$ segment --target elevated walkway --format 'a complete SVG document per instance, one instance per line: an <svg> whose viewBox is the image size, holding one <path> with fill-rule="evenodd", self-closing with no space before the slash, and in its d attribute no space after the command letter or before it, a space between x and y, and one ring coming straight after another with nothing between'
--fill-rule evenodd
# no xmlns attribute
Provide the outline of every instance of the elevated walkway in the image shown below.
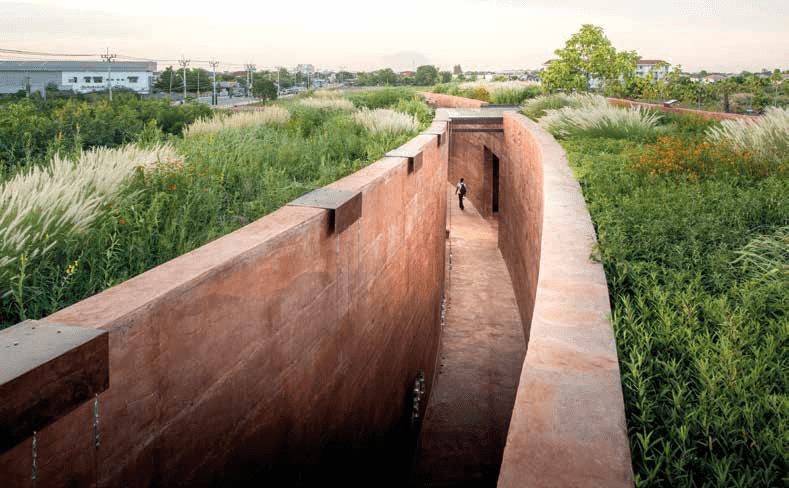
<svg viewBox="0 0 789 488"><path fill-rule="evenodd" d="M448 186L450 268L447 280L447 313L441 343L436 381L423 422L412 475L413 486L432 487L465 486L496 486L526 347L518 310L509 274L497 246L498 224L495 219L483 219L469 200L464 200L465 210L461 211L453 187Z"/></svg>

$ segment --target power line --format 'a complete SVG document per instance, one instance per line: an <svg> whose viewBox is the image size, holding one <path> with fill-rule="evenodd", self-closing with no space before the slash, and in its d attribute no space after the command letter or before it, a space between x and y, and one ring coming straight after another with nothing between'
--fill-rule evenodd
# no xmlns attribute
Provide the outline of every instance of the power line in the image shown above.
<svg viewBox="0 0 789 488"><path fill-rule="evenodd" d="M97 56L94 54L81 54L59 53L51 53L31 51L8 49L0 48L0 53L19 54L27 55L48 56L78 57L86 57Z"/></svg>

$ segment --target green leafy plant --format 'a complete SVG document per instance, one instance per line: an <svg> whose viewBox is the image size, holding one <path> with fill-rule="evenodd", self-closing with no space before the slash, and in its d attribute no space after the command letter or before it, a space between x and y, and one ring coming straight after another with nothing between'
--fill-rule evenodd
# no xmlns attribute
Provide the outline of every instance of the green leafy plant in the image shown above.
<svg viewBox="0 0 789 488"><path fill-rule="evenodd" d="M94 294L196 248L269 213L301 195L362 168L413 137L420 126L417 117L433 113L413 92L398 91L404 97L388 101L413 115L393 111L394 115L409 120L408 130L374 132L356 123L351 112L321 110L298 103L268 107L250 123L244 115L216 118L205 122L206 130L189 129L187 137L165 136L171 142L161 147L152 143L164 135L156 122L150 122L137 143L110 150L104 149L87 152L79 159L54 158L48 166L34 166L2 184L0 215L0 329L27 318L38 318ZM266 114L291 113L287 123L266 123Z"/></svg>
<svg viewBox="0 0 789 488"><path fill-rule="evenodd" d="M628 163L640 159L645 147L637 141L577 136L561 140L582 189L597 232L599 254L605 268L612 304L612 322L616 337L635 482L640 487L746 486L757 487L781 486L788 468L785 453L786 420L789 407L786 344L787 338L787 256L786 227L789 222L789 184L784 176L772 173L755 178L744 173L709 171L701 178L677 178L671 173L647 176ZM654 156L678 162L694 157L694 129L683 134L683 127L668 124L664 128L686 147L675 153L668 142Z"/></svg>

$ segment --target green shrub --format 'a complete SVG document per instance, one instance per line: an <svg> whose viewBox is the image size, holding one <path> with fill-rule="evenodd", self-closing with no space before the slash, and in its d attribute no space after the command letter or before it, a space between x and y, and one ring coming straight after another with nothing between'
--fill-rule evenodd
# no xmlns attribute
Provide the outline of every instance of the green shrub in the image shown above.
<svg viewBox="0 0 789 488"><path fill-rule="evenodd" d="M569 106L574 107L580 106L580 101L578 97L560 93L558 94L538 96L525 102L522 106L520 112L535 121L544 116L546 111L558 109Z"/></svg>
<svg viewBox="0 0 789 488"><path fill-rule="evenodd" d="M386 108L396 104L402 99L409 99L417 96L413 90L409 88L399 87L387 87L387 88L371 90L363 92L357 92L349 93L348 97L358 109L363 107L369 109Z"/></svg>
<svg viewBox="0 0 789 488"><path fill-rule="evenodd" d="M50 174L39 168L40 174L49 176L30 186L56 199L55 203L38 205L26 215L22 209L36 201L33 190L14 186L3 199L7 206L0 207L0 241L3 245L0 263L0 329L28 318L39 318L121 282L187 252L259 218L303 194L353 172L378 159L416 134L415 130L397 133L373 133L354 123L352 114L345 111L325 111L294 103L289 106L293 116L286 126L260 125L225 128L216 132L197 131L186 138L170 136L176 151L140 162L117 166L98 181L112 177L113 191L99 191L100 183L77 184L82 180L67 170L87 176L83 168L62 164L63 170ZM151 118L137 139L144 145L153 145L163 134ZM80 201L95 211L90 218L64 219L60 216L78 212ZM57 199L61 187L74 190L74 199ZM416 125L415 117L396 112ZM409 102L402 106L418 111L417 105ZM140 151L128 145L121 151ZM6 202L19 203L12 208Z"/></svg>
<svg viewBox="0 0 789 488"><path fill-rule="evenodd" d="M713 173L699 180L677 179L669 176L647 177L631 168L627 161L638 158L644 147L628 140L573 138L562 141L581 186L597 232L599 254L605 268L612 304L612 321L616 337L632 461L637 486L674 487L717 486L780 487L788 469L785 447L786 420L789 409L786 344L787 338L787 226L789 222L789 179L774 173L756 180L746 175Z"/></svg>
<svg viewBox="0 0 789 488"><path fill-rule="evenodd" d="M540 93L540 87L536 86L525 86L527 87L519 88L503 89L492 92L489 99L490 103L496 104L519 105L523 104L527 100L537 97Z"/></svg>
<svg viewBox="0 0 789 488"><path fill-rule="evenodd" d="M57 154L66 157L76 157L81 150L99 146L116 147L137 140L151 120L165 134L180 134L184 127L199 118L206 118L212 115L211 109L205 104L191 104L172 106L168 100L145 100L134 94L118 93L111 104L106 97L94 96L76 96L71 98L37 99L26 99L0 105L0 180L11 177L20 167L46 164Z"/></svg>
<svg viewBox="0 0 789 488"><path fill-rule="evenodd" d="M432 122L434 115L434 110L420 97L418 98L408 98L400 99L397 104L393 105L391 108L396 111L415 116L417 117L421 126L424 127L428 126Z"/></svg>

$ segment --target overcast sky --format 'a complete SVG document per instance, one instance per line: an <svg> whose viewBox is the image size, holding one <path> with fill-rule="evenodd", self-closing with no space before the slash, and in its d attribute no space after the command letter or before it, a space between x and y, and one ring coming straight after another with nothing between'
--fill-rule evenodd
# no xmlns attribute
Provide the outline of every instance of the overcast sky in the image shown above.
<svg viewBox="0 0 789 488"><path fill-rule="evenodd" d="M643 58L668 60L688 71L758 71L764 68L789 69L789 0L605 0L601 3L588 0L343 0L187 0L40 0L0 3L0 49L72 54L98 54L109 48L110 53L159 60L160 70L183 56L195 60L217 59L224 64L219 69L240 69L244 63L254 63L259 70L281 65L313 64L320 68L375 69L386 67L401 69L430 63L446 70L459 63L464 69L513 69L538 67L586 22L602 27L616 50L636 50ZM31 58L1 53L0 59Z"/></svg>

